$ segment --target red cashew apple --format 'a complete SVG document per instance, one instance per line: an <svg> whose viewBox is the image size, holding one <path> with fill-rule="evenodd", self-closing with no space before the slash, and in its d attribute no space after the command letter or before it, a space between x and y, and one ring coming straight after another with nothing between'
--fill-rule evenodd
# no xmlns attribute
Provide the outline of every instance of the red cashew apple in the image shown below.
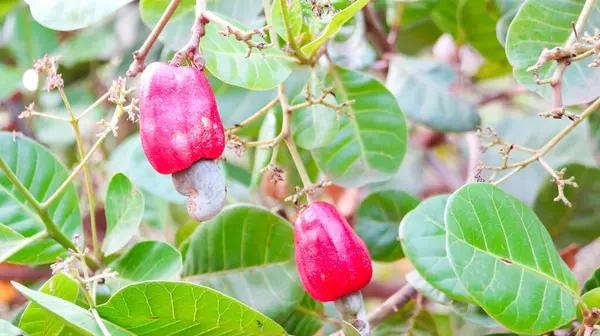
<svg viewBox="0 0 600 336"><path fill-rule="evenodd" d="M211 219L217 215L223 207L225 201L226 189L225 181L215 161L223 154L225 143L224 129L217 108L216 100L209 82L202 70L192 67L177 67L162 63L153 63L146 68L142 75L139 100L140 110L140 134L144 153L152 166L159 174L171 174L177 191L188 198L187 207L190 216L201 221Z"/></svg>
<svg viewBox="0 0 600 336"><path fill-rule="evenodd" d="M144 70L141 81L139 98L140 116L140 133L142 145L147 158L154 169L161 174L170 174L187 168L200 159L217 159L222 155L225 144L224 129L218 112L215 98L210 83L202 71L193 67L177 67L162 63L152 63Z"/></svg>
<svg viewBox="0 0 600 336"><path fill-rule="evenodd" d="M334 301L348 295L359 291L370 282L372 275L372 264L370 256L365 244L354 232L347 222L332 205L322 202L316 202L311 204L301 212L294 226L295 248L295 259L302 284L311 297L322 302Z"/></svg>

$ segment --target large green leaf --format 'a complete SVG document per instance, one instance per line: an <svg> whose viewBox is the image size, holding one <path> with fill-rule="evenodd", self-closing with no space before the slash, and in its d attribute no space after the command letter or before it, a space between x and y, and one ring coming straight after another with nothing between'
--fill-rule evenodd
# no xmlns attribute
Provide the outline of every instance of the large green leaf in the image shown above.
<svg viewBox="0 0 600 336"><path fill-rule="evenodd" d="M581 298L583 302L584 302L588 309L596 308L600 308L600 290L599 288L595 288L583 294ZM581 311L577 311L577 316L579 321L582 321L583 317Z"/></svg>
<svg viewBox="0 0 600 336"><path fill-rule="evenodd" d="M142 148L139 134L134 134L121 143L111 154L109 160L109 170L111 174L119 172L131 177L135 186L153 195L174 203L184 203L185 197L179 194L175 189L170 175L162 175L156 172L149 163Z"/></svg>
<svg viewBox="0 0 600 336"><path fill-rule="evenodd" d="M307 44L301 48L302 52L307 55L311 55L316 52L321 45L331 37L337 33L345 22L349 20L365 6L368 4L369 0L355 0L351 5L347 7L343 10L335 14L325 28L318 38Z"/></svg>
<svg viewBox="0 0 600 336"><path fill-rule="evenodd" d="M109 265L111 269L118 273L115 279L108 280L107 283L111 288L120 288L131 283L150 280L177 280L182 270L182 259L180 253L173 247L167 243L158 241L144 241L136 244L123 255Z"/></svg>
<svg viewBox="0 0 600 336"><path fill-rule="evenodd" d="M550 85L537 85L532 73L528 73L524 70L536 63L544 47L551 48L564 45L572 32L571 22L576 22L586 0L528 0L521 7L509 28L506 45L506 54L514 69L514 75L519 82L548 100L551 100L552 92ZM564 105L573 105L587 102L597 97L600 86L600 68L587 68L593 58L574 62L565 71L562 82L562 96ZM583 30L578 32L581 37L584 31L593 34L594 28L598 27L600 22L600 7L593 6L588 20ZM549 62L540 69L540 78L543 79L551 77L556 67L556 62Z"/></svg>
<svg viewBox="0 0 600 336"><path fill-rule="evenodd" d="M1 335L10 336L27 336L29 335L22 330L15 326L14 326L7 321L2 319L0 319L0 333Z"/></svg>
<svg viewBox="0 0 600 336"><path fill-rule="evenodd" d="M128 243L130 239L134 236L142 219L144 210L144 195L131 182L127 176L120 172L112 177L109 184L105 203L106 213L106 235L103 242L102 251L105 255L109 255L118 251Z"/></svg>
<svg viewBox="0 0 600 336"><path fill-rule="evenodd" d="M450 263L446 250L446 231L444 219L444 214L448 197L446 194L429 198L420 204L403 218L399 230L399 236L405 254L415 268L426 281L443 293L454 299L465 301L471 301L471 297L463 287Z"/></svg>
<svg viewBox="0 0 600 336"><path fill-rule="evenodd" d="M24 311L19 323L22 329L31 335L60 335L65 327L65 324L62 319L49 312L35 302L31 302ZM50 279L41 287L40 292L73 303L76 301L79 291L79 287L77 283L66 275L61 274L57 274Z"/></svg>
<svg viewBox="0 0 600 336"><path fill-rule="evenodd" d="M285 1L282 5L282 0L275 0L272 5L271 16L271 21L275 30L283 39L287 41L287 34L282 14L281 5L286 6L287 17L287 21L293 37L297 37L301 33L303 22L302 9L300 3L301 0L295 0Z"/></svg>
<svg viewBox="0 0 600 336"><path fill-rule="evenodd" d="M342 115L338 133L328 146L313 150L313 154L318 166L333 182L344 187L359 187L370 183L388 180L397 172L404 157L407 145L407 132L404 117L393 95L376 78L364 73L356 72L339 67L334 67L327 73L327 86L334 85L334 90L339 103L355 99L355 103L347 107L347 111L352 114L352 119Z"/></svg>
<svg viewBox="0 0 600 336"><path fill-rule="evenodd" d="M5 261L23 248L31 243L36 237L31 237L27 239L20 234L9 227L4 225L0 224L0 263Z"/></svg>
<svg viewBox="0 0 600 336"><path fill-rule="evenodd" d="M66 168L47 150L39 144L30 139L20 136L13 137L12 133L0 132L0 154L9 167L24 185L39 202L43 201L53 194L69 175ZM0 173L0 223L4 224L25 237L30 237L44 229L41 219L24 198L16 189L4 173ZM75 186L71 185L56 200L48 209L49 216L63 233L70 238L76 233L81 233L81 218ZM9 261L15 263L37 264L54 262L57 256L63 255L67 252L57 243L53 240L48 239L40 242L34 242L12 256Z"/></svg>
<svg viewBox="0 0 600 336"><path fill-rule="evenodd" d="M343 32L349 31L352 33L346 33L347 36L341 36L341 33L328 41L327 50L328 54L335 64L353 70L363 70L372 66L377 59L377 51L369 42L366 33L366 26L363 12L360 12L355 15L354 20L346 24L342 29Z"/></svg>
<svg viewBox="0 0 600 336"><path fill-rule="evenodd" d="M319 317L324 315L324 308L322 303L313 299L307 294L305 294L301 303L294 308L294 312L288 317L286 321L281 324L285 329L288 334L298 336L311 336L321 329L323 324Z"/></svg>
<svg viewBox="0 0 600 336"><path fill-rule="evenodd" d="M547 179L540 189L534 207L535 211L548 230L558 248L563 248L573 243L583 246L591 242L600 235L600 228L598 224L598 208L600 204L600 168L587 167L580 164L565 165L567 169L565 177L574 176L579 188L566 186L564 190L565 197L572 203L572 207L567 207L561 202L553 201L557 194L557 184Z"/></svg>
<svg viewBox="0 0 600 336"><path fill-rule="evenodd" d="M103 335L101 330L91 312L72 303L50 295L32 290L16 282L11 282L17 290L31 301L37 304L55 317L61 320L69 328L83 334ZM119 326L108 321L102 321L108 332L113 336L133 336L134 334L127 331Z"/></svg>
<svg viewBox="0 0 600 336"><path fill-rule="evenodd" d="M32 15L38 22L45 26L54 30L58 30L67 31L80 29L94 24L100 21L130 2L133 0L107 0L99 2L94 0L80 0L75 2L70 0L24 0L29 4Z"/></svg>
<svg viewBox="0 0 600 336"><path fill-rule="evenodd" d="M286 80L295 66L292 58L285 55L282 51L272 48L262 49L264 56L254 48L249 58L245 58L248 48L246 44L231 37L222 36L217 33L223 29L213 24L208 24L206 28L206 34L201 40L202 50L206 57L206 68L219 79L226 83L254 90L266 90L271 89ZM247 32L248 28L230 19L225 19L228 23ZM262 37L255 35L254 39L259 43Z"/></svg>
<svg viewBox="0 0 600 336"><path fill-rule="evenodd" d="M203 335L207 336L229 334L254 336L265 335L287 335L283 329L269 318L253 310L240 302L210 288L188 283L160 281L150 281L127 286L112 296L108 302L97 307L101 317L116 324L120 325L137 335L172 334L185 335Z"/></svg>
<svg viewBox="0 0 600 336"><path fill-rule="evenodd" d="M519 200L491 184L480 183L463 186L448 199L445 214L447 234L447 252L452 266L459 280L477 304L481 306L488 314L510 330L523 333L540 334L553 330L571 321L575 315L578 295L577 281L574 275L560 257L555 249L550 236L532 210ZM545 314L550 311L557 314Z"/></svg>
<svg viewBox="0 0 600 336"><path fill-rule="evenodd" d="M250 186L251 190L255 188L259 185L263 175L261 171L268 165L273 153L273 149L265 149L257 148L255 151ZM261 126L257 140L266 140L275 138L277 134L277 118L272 110L267 113L267 114Z"/></svg>
<svg viewBox="0 0 600 336"><path fill-rule="evenodd" d="M396 260L402 258L404 254L401 246L398 242L398 227L400 222L406 214L418 205L419 200L402 191L396 190L386 190L371 194L361 202L357 212L357 219L354 228L356 232L364 241L368 249L373 260L387 262Z"/></svg>
<svg viewBox="0 0 600 336"><path fill-rule="evenodd" d="M402 6L401 11L401 24L406 25L419 20L431 14L431 13L439 4L442 0L422 0L407 2L403 2L395 0L386 0L387 6L386 18L389 25L393 23L398 11L398 6Z"/></svg>
<svg viewBox="0 0 600 336"><path fill-rule="evenodd" d="M303 109L300 109L293 112L291 120L291 127L294 140L298 146L308 150L322 147L330 143L336 135L339 125L339 121L334 110L321 104L315 104ZM323 87L315 73L311 78L309 83L310 87L309 89L312 96L321 96ZM306 102L306 88L301 93L296 96L292 102L294 105ZM328 103L336 105L336 101L333 96L329 95L324 100Z"/></svg>
<svg viewBox="0 0 600 336"><path fill-rule="evenodd" d="M8 46L15 58L17 65L20 69L28 69L32 67L33 61L42 57L47 53L50 54L58 45L58 40L55 32L42 26L33 19L27 8L22 8L10 14L4 26L3 33L8 35L4 38L9 42ZM43 0L38 2L44 2Z"/></svg>
<svg viewBox="0 0 600 336"><path fill-rule="evenodd" d="M553 137L572 122L568 120L543 119L537 116L507 118L493 125L497 133L505 142L517 144L535 149L541 148ZM574 163L579 163L590 166L595 166L594 153L589 136L589 125L587 121L583 121L579 126L572 131L544 156L549 165L558 170L564 165ZM539 164L534 162L520 172L501 184L501 188L528 204L533 204L539 189L543 182L550 178L546 170ZM498 149L490 149L482 155L482 160L486 165L497 166L502 165L502 156L498 154ZM512 150L510 154L512 163L529 158L531 154ZM498 179L508 172L499 173ZM536 132L531 132L530 129L536 129Z"/></svg>
<svg viewBox="0 0 600 336"><path fill-rule="evenodd" d="M506 62L502 45L498 41L496 33L496 23L500 14L491 1L442 0L433 13L433 17L437 25L443 30L451 34L459 45L467 42L480 52L485 58L493 62Z"/></svg>
<svg viewBox="0 0 600 336"><path fill-rule="evenodd" d="M463 97L452 92L452 86L458 83L459 77L456 71L445 63L419 58L397 56L391 61L387 80L387 86L394 95L403 111L410 117L434 129L444 132L459 132L472 130L479 125L480 119L477 109L473 104Z"/></svg>
<svg viewBox="0 0 600 336"><path fill-rule="evenodd" d="M294 242L292 226L282 218L264 209L248 205L234 205L226 208L213 220L201 224L191 238L186 254L183 274L184 280L208 286L233 297L279 322L284 321L301 301L305 293L299 282L294 261Z"/></svg>
<svg viewBox="0 0 600 336"><path fill-rule="evenodd" d="M593 289L600 287L600 268L597 268L594 272L585 282L581 291L581 294L585 294L587 292L592 290Z"/></svg>

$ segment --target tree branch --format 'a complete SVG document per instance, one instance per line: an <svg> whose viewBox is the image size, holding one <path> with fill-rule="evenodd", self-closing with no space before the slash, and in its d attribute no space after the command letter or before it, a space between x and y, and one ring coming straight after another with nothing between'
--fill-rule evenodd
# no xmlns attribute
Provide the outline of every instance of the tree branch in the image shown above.
<svg viewBox="0 0 600 336"><path fill-rule="evenodd" d="M160 34L181 2L183 0L171 0L167 8L157 23L144 43L138 50L133 53L134 60L130 66L126 74L130 77L134 77L145 69L145 59Z"/></svg>

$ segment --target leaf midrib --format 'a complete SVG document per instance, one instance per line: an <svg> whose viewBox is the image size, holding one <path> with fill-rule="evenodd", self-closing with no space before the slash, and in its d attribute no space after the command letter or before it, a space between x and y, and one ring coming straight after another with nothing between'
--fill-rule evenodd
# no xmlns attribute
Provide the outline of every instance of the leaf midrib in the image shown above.
<svg viewBox="0 0 600 336"><path fill-rule="evenodd" d="M457 240L467 245L477 251L479 251L488 255L494 257L496 262L500 261L500 259L508 260L512 262L513 266L518 266L526 270L538 275L559 286L564 288L572 297L576 299L579 297L576 292L575 292L568 287L568 285L563 283L551 276L538 270L514 260L499 256L489 251L484 250L471 244L463 239L459 238L456 234L449 232L447 233L451 235Z"/></svg>

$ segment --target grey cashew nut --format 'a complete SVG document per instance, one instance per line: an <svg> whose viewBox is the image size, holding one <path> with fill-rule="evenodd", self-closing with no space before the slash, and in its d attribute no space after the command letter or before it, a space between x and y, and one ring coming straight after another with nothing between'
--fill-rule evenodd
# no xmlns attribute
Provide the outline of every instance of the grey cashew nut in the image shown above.
<svg viewBox="0 0 600 336"><path fill-rule="evenodd" d="M217 165L217 162L213 160L205 160L201 159L188 168L172 174L172 179L176 190L181 194L188 197L187 202L187 210L190 216L199 221L206 221L212 219L220 212L224 205L227 191L225 179Z"/></svg>

